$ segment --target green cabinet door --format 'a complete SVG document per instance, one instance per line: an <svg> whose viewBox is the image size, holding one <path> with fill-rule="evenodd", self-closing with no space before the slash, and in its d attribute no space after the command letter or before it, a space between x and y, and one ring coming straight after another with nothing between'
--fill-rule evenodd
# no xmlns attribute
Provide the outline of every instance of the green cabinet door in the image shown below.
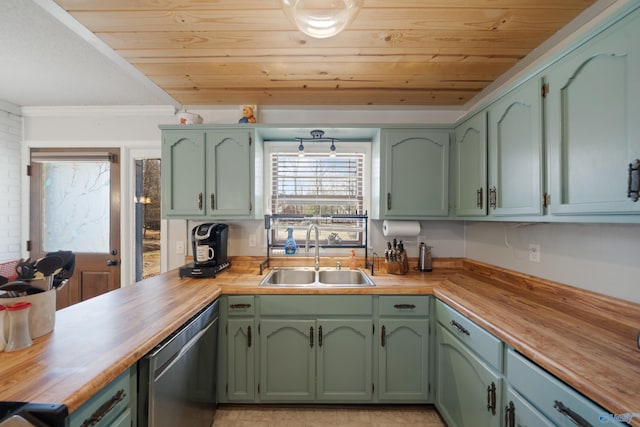
<svg viewBox="0 0 640 427"><path fill-rule="evenodd" d="M255 398L255 376L256 338L254 322L253 318L241 318L239 319L229 319L227 323L226 334L227 332L226 343L227 377L226 396L229 401L253 401Z"/></svg>
<svg viewBox="0 0 640 427"><path fill-rule="evenodd" d="M554 427L553 423L541 413L529 402L525 398L519 394L511 387L507 387L506 396L506 404L504 410L505 427L527 426L546 427Z"/></svg>
<svg viewBox="0 0 640 427"><path fill-rule="evenodd" d="M206 202L209 217L236 217L251 216L253 209L252 203L253 197L253 168L251 147L252 143L252 135L250 131L244 130L221 130L211 130L206 132L207 150L207 185Z"/></svg>
<svg viewBox="0 0 640 427"><path fill-rule="evenodd" d="M394 401L406 403L415 401L424 402L429 399L429 344L428 319L380 319L377 328L380 338L378 344L378 399L386 401Z"/></svg>
<svg viewBox="0 0 640 427"><path fill-rule="evenodd" d="M547 74L549 89L547 100L548 145L550 172L550 213L558 215L583 214L617 214L640 213L640 201L634 202L628 196L629 164L640 158L640 58L640 9L625 18L614 27L602 33L551 67Z"/></svg>
<svg viewBox="0 0 640 427"><path fill-rule="evenodd" d="M265 401L309 401L315 399L315 372L316 350L318 343L316 324L315 320L299 319L262 319L260 323L260 400Z"/></svg>
<svg viewBox="0 0 640 427"><path fill-rule="evenodd" d="M383 218L411 218L444 217L448 216L448 172L450 131L435 129L382 129L381 185L380 200Z"/></svg>
<svg viewBox="0 0 640 427"><path fill-rule="evenodd" d="M317 401L347 401L351 402L364 401L371 401L373 381L372 376L372 320L356 319L320 319L317 321L318 329L317 364Z"/></svg>
<svg viewBox="0 0 640 427"><path fill-rule="evenodd" d="M162 135L162 146L161 150L162 158L161 170L162 190L162 211L163 217L172 218L181 218L186 217L195 218L204 217L206 213L204 199L206 192L205 182L207 153L204 132L195 130L165 130Z"/></svg>
<svg viewBox="0 0 640 427"><path fill-rule="evenodd" d="M456 200L455 213L456 217L479 216L485 216L487 212L487 143L486 114L482 111L455 128L456 188Z"/></svg>
<svg viewBox="0 0 640 427"><path fill-rule="evenodd" d="M542 123L542 104L541 81L534 78L503 97L488 109L489 189L489 214L496 216L527 215L539 215L543 213L542 193L543 189L542 158L543 154Z"/></svg>
<svg viewBox="0 0 640 427"><path fill-rule="evenodd" d="M501 377L492 368L449 332L439 323L437 327L436 362L437 381L436 392L436 406L449 427L497 427L501 425L501 413L502 391Z"/></svg>

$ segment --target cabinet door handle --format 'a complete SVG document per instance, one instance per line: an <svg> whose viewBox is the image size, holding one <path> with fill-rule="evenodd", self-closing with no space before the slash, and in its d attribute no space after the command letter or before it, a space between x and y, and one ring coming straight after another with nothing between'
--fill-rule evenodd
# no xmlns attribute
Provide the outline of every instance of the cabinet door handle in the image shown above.
<svg viewBox="0 0 640 427"><path fill-rule="evenodd" d="M381 329L381 346L384 347L385 347L386 341L386 327L383 325Z"/></svg>
<svg viewBox="0 0 640 427"><path fill-rule="evenodd" d="M85 419L81 425L81 427L88 427L93 426L99 423L104 417L107 414L121 401L127 396L123 389L120 389L107 401L96 410L89 418Z"/></svg>
<svg viewBox="0 0 640 427"><path fill-rule="evenodd" d="M482 187L477 190L477 207L482 209L483 207L483 189Z"/></svg>
<svg viewBox="0 0 640 427"><path fill-rule="evenodd" d="M214 193L211 193L210 197L210 201L211 209L215 209L215 197Z"/></svg>
<svg viewBox="0 0 640 427"><path fill-rule="evenodd" d="M504 425L507 427L515 427L515 408L513 402L514 401L510 401L508 405L505 408L505 420Z"/></svg>
<svg viewBox="0 0 640 427"><path fill-rule="evenodd" d="M391 210L392 205L391 200L391 195L389 191L387 194L387 210Z"/></svg>
<svg viewBox="0 0 640 427"><path fill-rule="evenodd" d="M248 347L249 349L252 345L252 337L251 326L248 326L247 329L247 339Z"/></svg>
<svg viewBox="0 0 640 427"><path fill-rule="evenodd" d="M314 339L313 337L314 333L314 329L312 325L310 328L309 340L310 338L310 348L313 348L314 343Z"/></svg>
<svg viewBox="0 0 640 427"><path fill-rule="evenodd" d="M406 309L414 309L417 307L413 304L395 304L393 308L401 310Z"/></svg>
<svg viewBox="0 0 640 427"><path fill-rule="evenodd" d="M495 209L497 205L497 190L495 186L489 188L489 205L490 207Z"/></svg>
<svg viewBox="0 0 640 427"><path fill-rule="evenodd" d="M234 309L246 309L251 307L251 304L245 303L239 303L235 304L230 304L229 308Z"/></svg>
<svg viewBox="0 0 640 427"><path fill-rule="evenodd" d="M458 332L464 334L468 336L470 336L470 332L464 327L456 321L455 320L451 320L450 324L456 328Z"/></svg>
<svg viewBox="0 0 640 427"><path fill-rule="evenodd" d="M628 169L628 184L627 195L633 202L637 202L640 197L640 159L636 159L635 161L629 164Z"/></svg>
<svg viewBox="0 0 640 427"><path fill-rule="evenodd" d="M495 416L496 412L496 386L494 382L492 382L491 385L487 386L487 410L492 413L491 414Z"/></svg>
<svg viewBox="0 0 640 427"><path fill-rule="evenodd" d="M554 408L559 412L570 420L574 424L580 427L592 427L592 424L591 424L578 414L562 403L561 401L555 400L554 403Z"/></svg>
<svg viewBox="0 0 640 427"><path fill-rule="evenodd" d="M201 191L198 196L198 209L201 210L203 209L203 194Z"/></svg>
<svg viewBox="0 0 640 427"><path fill-rule="evenodd" d="M323 333L322 326L319 326L319 328L318 335L319 333L318 339L318 343L319 347L322 347L323 343Z"/></svg>

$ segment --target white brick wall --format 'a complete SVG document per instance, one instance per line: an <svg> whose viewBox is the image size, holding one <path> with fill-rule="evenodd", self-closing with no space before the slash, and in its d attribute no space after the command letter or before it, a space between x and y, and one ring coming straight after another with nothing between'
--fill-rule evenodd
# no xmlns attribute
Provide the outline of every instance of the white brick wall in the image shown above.
<svg viewBox="0 0 640 427"><path fill-rule="evenodd" d="M13 112L8 112L0 106L0 262L20 259L21 201L21 177L20 173L21 163L20 159L22 134L22 118Z"/></svg>

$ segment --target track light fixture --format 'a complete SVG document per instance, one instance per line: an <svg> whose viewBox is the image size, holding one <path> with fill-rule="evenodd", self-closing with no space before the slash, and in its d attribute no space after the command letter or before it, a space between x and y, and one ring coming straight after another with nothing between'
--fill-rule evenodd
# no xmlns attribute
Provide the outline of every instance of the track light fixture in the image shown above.
<svg viewBox="0 0 640 427"><path fill-rule="evenodd" d="M294 138L299 142L298 151L298 157L304 157L304 142L331 142L330 151L330 157L336 157L336 147L335 142L340 141L336 138L324 138L325 131L316 129L311 131L310 130L311 138L298 137Z"/></svg>

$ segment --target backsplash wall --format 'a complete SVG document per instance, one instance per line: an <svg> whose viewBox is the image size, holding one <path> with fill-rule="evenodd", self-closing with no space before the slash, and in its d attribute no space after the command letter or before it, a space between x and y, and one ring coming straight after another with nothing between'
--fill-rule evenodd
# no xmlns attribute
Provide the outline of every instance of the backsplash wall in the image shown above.
<svg viewBox="0 0 640 427"><path fill-rule="evenodd" d="M467 222L465 226L465 257L532 275L634 302L640 303L640 264L637 257L640 252L640 224L576 224ZM529 260L529 244L540 244L540 262L536 263Z"/></svg>

